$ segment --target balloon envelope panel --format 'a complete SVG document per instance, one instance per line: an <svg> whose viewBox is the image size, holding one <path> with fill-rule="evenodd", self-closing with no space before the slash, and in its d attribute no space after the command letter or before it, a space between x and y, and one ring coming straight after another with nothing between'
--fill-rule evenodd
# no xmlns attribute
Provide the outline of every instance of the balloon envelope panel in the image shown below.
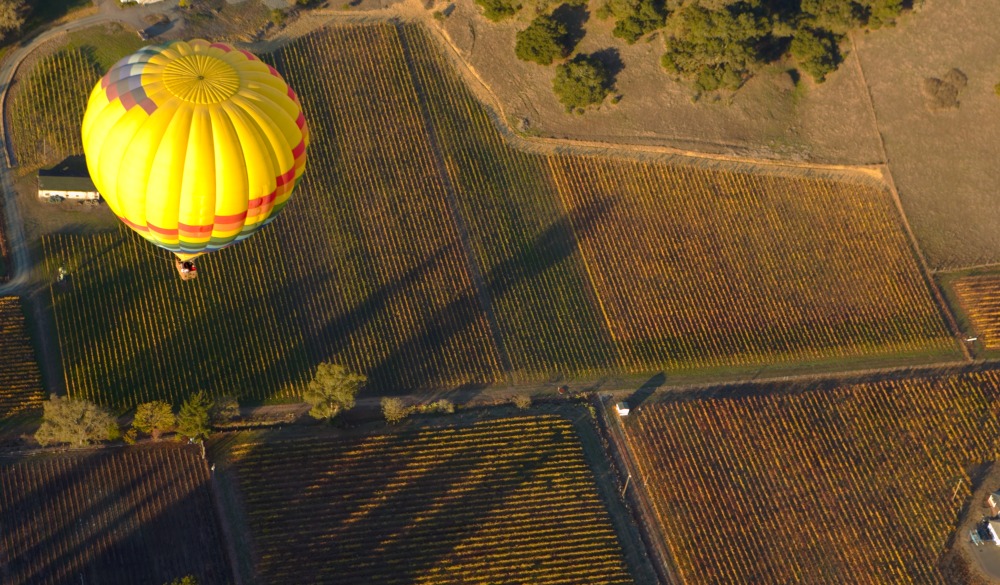
<svg viewBox="0 0 1000 585"><path fill-rule="evenodd" d="M117 62L92 90L82 125L83 146L92 180L114 213L125 223L148 240L186 260L242 240L273 219L287 201L305 169L308 131L298 98L277 71L248 52L220 43L192 40L145 47Z"/></svg>

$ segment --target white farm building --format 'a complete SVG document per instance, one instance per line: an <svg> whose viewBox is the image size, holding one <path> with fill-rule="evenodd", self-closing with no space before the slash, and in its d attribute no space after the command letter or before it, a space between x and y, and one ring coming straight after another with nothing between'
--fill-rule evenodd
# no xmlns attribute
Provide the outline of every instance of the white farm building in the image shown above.
<svg viewBox="0 0 1000 585"><path fill-rule="evenodd" d="M54 169L42 169L38 171L38 198L45 200L73 200L77 201L100 200L100 195L89 176L80 176L67 173L65 169L56 168Z"/></svg>

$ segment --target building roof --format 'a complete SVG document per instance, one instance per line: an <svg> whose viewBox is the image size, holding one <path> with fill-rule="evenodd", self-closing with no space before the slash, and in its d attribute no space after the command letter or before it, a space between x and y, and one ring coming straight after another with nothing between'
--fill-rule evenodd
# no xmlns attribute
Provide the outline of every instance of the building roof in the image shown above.
<svg viewBox="0 0 1000 585"><path fill-rule="evenodd" d="M98 192L92 181L89 177L51 176L43 176L40 171L38 178L38 190L69 191Z"/></svg>
<svg viewBox="0 0 1000 585"><path fill-rule="evenodd" d="M85 160L79 156L72 156L65 159L57 165L48 169L39 169L38 174L38 190L44 190L97 192L87 170Z"/></svg>

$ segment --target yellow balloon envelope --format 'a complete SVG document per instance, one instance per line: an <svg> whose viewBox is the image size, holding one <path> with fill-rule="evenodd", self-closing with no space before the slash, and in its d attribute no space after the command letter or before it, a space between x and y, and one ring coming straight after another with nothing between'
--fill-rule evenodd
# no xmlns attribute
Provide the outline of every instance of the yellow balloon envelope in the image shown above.
<svg viewBox="0 0 1000 585"><path fill-rule="evenodd" d="M223 44L194 39L146 47L120 60L97 84L90 96L82 126L82 141L91 178L113 212L126 224L148 240L186 260L245 239L274 218L287 201L305 168L308 131L298 98L276 70L248 52Z"/></svg>

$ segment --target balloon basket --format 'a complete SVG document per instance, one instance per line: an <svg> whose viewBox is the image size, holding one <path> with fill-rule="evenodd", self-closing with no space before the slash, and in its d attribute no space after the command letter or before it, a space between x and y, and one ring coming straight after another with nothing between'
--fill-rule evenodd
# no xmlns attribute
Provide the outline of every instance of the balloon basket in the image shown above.
<svg viewBox="0 0 1000 585"><path fill-rule="evenodd" d="M183 262L179 260L175 260L175 266L182 280L186 281L195 279L197 276L197 270L193 263L189 261L187 262Z"/></svg>

